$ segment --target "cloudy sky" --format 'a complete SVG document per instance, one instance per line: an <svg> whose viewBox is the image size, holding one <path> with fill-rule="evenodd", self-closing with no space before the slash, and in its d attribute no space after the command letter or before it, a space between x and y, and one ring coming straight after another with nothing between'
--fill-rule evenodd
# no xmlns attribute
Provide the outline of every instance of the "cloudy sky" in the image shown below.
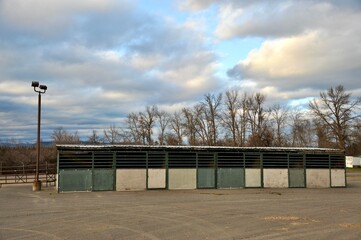
<svg viewBox="0 0 361 240"><path fill-rule="evenodd" d="M145 106L155 104L168 111L193 104L203 98L204 93L216 93L231 89L254 92L259 91L267 95L268 101L291 105L303 104L331 86L341 84L355 96L361 96L361 0L306 0L302 1L282 0L276 1L252 0L137 0L0 0L0 142L12 140L34 142L36 137L37 98L30 85L35 80L49 87L42 99L42 138L48 141L53 130L60 127L70 131L78 130L81 136L88 135L93 128L101 130L113 125L121 126L121 121L128 113L143 110Z"/></svg>

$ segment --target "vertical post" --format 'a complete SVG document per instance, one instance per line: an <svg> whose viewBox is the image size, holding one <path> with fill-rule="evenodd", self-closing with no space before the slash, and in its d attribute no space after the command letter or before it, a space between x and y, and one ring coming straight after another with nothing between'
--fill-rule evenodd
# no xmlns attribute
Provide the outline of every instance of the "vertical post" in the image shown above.
<svg viewBox="0 0 361 240"><path fill-rule="evenodd" d="M198 154L196 151L195 155L196 153L196 189L198 189L199 188L198 183L198 177L199 179L198 174L199 174L198 171Z"/></svg>
<svg viewBox="0 0 361 240"><path fill-rule="evenodd" d="M41 112L41 95L39 92L38 97L38 118L37 135L37 154L36 171L36 180L38 183L39 179L39 171L40 153L40 130Z"/></svg>
<svg viewBox="0 0 361 240"><path fill-rule="evenodd" d="M40 130L41 110L41 94L45 93L47 89L47 86L45 85L40 85L38 81L32 81L31 87L32 86L33 87L35 92L38 93L38 118L37 137L37 160L36 165L35 180L33 183L33 191L40 191L41 189L41 182L39 179L39 173L40 153Z"/></svg>
<svg viewBox="0 0 361 240"><path fill-rule="evenodd" d="M45 177L46 187L48 187L48 179L49 181L48 176L48 163L46 160L45 165Z"/></svg>
<svg viewBox="0 0 361 240"><path fill-rule="evenodd" d="M165 162L166 174L165 172L166 176L166 184L165 189L169 189L169 159L168 152L165 152Z"/></svg>
<svg viewBox="0 0 361 240"><path fill-rule="evenodd" d="M218 153L213 153L214 168L215 180L215 189L219 188L218 187Z"/></svg>
<svg viewBox="0 0 361 240"><path fill-rule="evenodd" d="M148 167L149 163L148 162L148 151L144 154L146 154L146 190L148 190L148 177L149 179Z"/></svg>
<svg viewBox="0 0 361 240"><path fill-rule="evenodd" d="M40 129L41 111L41 94L42 93L38 92L38 111L37 136L37 156L36 167L35 180L33 184L33 191L40 191L41 189L41 182L39 179L39 172L40 154Z"/></svg>
<svg viewBox="0 0 361 240"><path fill-rule="evenodd" d="M261 183L261 188L264 188L264 176L263 161L263 153L260 153L260 167Z"/></svg>

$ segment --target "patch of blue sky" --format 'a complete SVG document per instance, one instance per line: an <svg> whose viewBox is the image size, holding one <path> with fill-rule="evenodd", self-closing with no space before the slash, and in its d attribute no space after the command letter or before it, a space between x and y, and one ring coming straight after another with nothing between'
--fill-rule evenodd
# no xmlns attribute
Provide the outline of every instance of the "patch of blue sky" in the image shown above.
<svg viewBox="0 0 361 240"><path fill-rule="evenodd" d="M184 22L188 18L188 14L187 13L178 11L175 1L163 0L139 0L138 3L139 8L143 11L146 12L157 15L162 16L166 16L171 17L179 22Z"/></svg>
<svg viewBox="0 0 361 240"><path fill-rule="evenodd" d="M221 77L227 77L227 71L236 65L240 61L246 59L249 54L252 50L260 48L264 40L263 38L249 37L245 38L237 38L226 40L219 41L214 47L215 51L219 57L219 61L221 64L219 71L217 75Z"/></svg>
<svg viewBox="0 0 361 240"><path fill-rule="evenodd" d="M309 109L308 105L310 101L314 99L314 97L305 97L307 98L295 99L294 99L288 102L287 105L292 109L305 110Z"/></svg>

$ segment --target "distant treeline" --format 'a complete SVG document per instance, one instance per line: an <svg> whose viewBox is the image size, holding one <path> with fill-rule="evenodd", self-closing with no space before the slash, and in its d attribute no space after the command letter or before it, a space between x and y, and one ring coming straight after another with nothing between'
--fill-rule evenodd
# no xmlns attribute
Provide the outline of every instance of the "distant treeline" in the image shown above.
<svg viewBox="0 0 361 240"><path fill-rule="evenodd" d="M343 86L338 86L321 93L319 98L310 101L307 109L292 109L276 104L272 106L267 106L266 95L259 93L241 93L237 91L229 91L219 94L206 94L202 101L193 106L185 107L179 111L169 112L160 109L155 105L146 107L144 111L129 113L125 122L119 123L119 127L114 124L101 132L93 130L91 135L86 137L89 144L132 144L155 145L189 145L232 146L287 147L312 147L335 148L346 150L348 155L361 155L361 136L360 105L361 99L353 97L345 91ZM80 138L77 132L71 133L62 128L54 130L52 137L55 143L80 143Z"/></svg>
<svg viewBox="0 0 361 240"><path fill-rule="evenodd" d="M266 95L259 93L241 93L237 91L229 91L219 94L205 94L203 100L193 106L185 107L178 111L170 112L162 110L156 105L146 107L144 111L129 113L125 122L119 123L119 127L114 124L100 133L93 129L91 136L79 136L77 131L73 133L61 128L55 129L52 134L53 146L43 145L41 161L56 162L56 149L54 144L80 144L82 139L86 139L87 144L129 144L152 145L188 145L229 146L248 147L252 146L265 147L311 147L336 148L345 150L347 155L361 156L361 142L360 97L355 98L345 91L342 85L320 93L319 98L310 101L307 109L292 109L276 104L272 106L267 106ZM35 163L36 155L35 147L0 147L0 164L10 164Z"/></svg>
<svg viewBox="0 0 361 240"><path fill-rule="evenodd" d="M36 150L36 146L0 146L0 167L13 166L22 166L35 165L37 157ZM46 162L51 163L56 163L56 149L54 145L50 146L46 146L41 148L41 154L40 163L42 164Z"/></svg>

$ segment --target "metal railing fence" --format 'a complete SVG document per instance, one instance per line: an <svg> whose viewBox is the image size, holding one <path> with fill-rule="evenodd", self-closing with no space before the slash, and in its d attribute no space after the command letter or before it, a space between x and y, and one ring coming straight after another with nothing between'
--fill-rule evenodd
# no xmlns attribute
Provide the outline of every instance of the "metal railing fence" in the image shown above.
<svg viewBox="0 0 361 240"><path fill-rule="evenodd" d="M0 169L0 184L16 184L33 183L36 178L36 165L34 164L32 165L8 166L2 166ZM46 184L46 186L51 185L55 185L57 169L56 164L50 164L46 163L44 164L40 164L39 169L39 180Z"/></svg>

